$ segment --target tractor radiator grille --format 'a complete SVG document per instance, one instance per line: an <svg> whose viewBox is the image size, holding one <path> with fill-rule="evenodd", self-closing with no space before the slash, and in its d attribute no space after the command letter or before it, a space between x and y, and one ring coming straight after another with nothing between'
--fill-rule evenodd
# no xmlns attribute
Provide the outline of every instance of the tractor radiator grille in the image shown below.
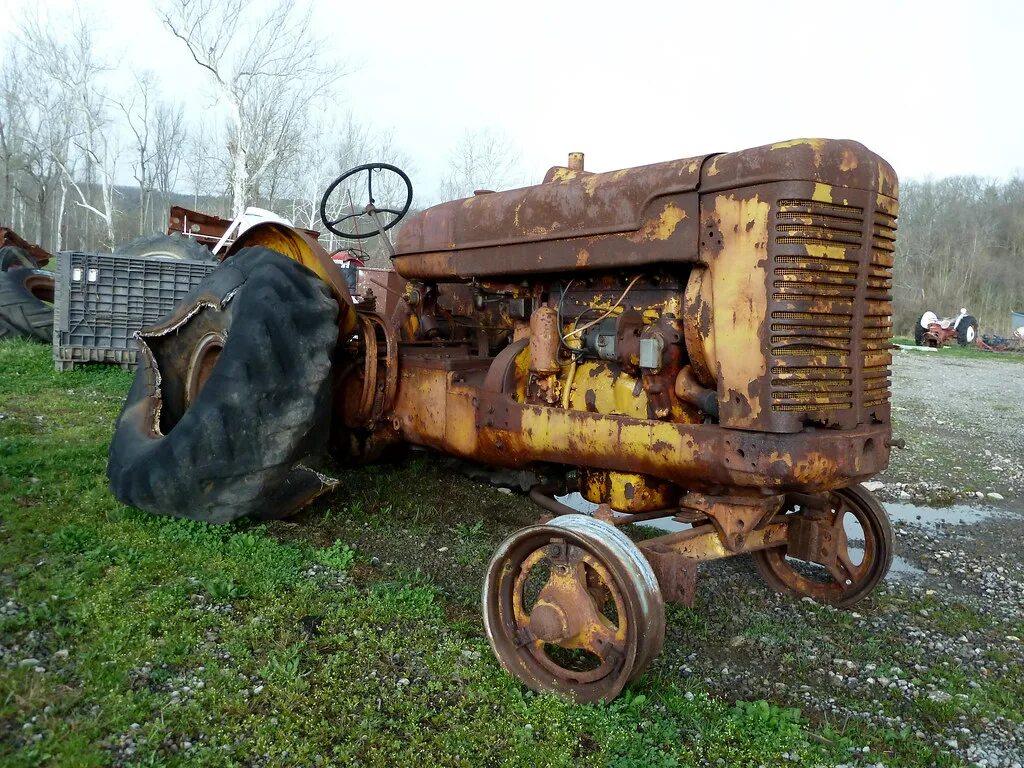
<svg viewBox="0 0 1024 768"><path fill-rule="evenodd" d="M890 392L889 368L891 359L893 266L896 234L896 220L892 215L876 210L873 217L872 240L866 275L864 327L863 334L863 374L864 408L870 408L888 403Z"/></svg>
<svg viewBox="0 0 1024 768"><path fill-rule="evenodd" d="M865 207L796 199L779 200L775 211L770 328L772 407L774 411L802 411L823 422L866 419L869 409L887 403L889 396L892 267L896 219L884 213ZM866 217L872 219L871 242L867 242ZM847 416L841 413L857 409L858 413Z"/></svg>

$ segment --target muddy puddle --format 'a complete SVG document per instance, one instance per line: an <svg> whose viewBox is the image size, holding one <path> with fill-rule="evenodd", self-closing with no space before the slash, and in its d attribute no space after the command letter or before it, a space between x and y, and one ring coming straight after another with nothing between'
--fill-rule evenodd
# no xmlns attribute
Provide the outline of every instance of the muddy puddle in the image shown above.
<svg viewBox="0 0 1024 768"><path fill-rule="evenodd" d="M950 507L936 508L904 503L884 503L892 522L933 527L939 525L969 525L996 517L1011 516L1017 514L1006 510L981 506L955 505ZM924 575L924 570L897 555L893 559L888 578L906 578ZM848 514L846 521L847 534L851 543L850 554L855 563L860 563L864 551L855 546L863 541L860 525ZM559 498L561 502L584 514L591 514L598 506L582 498L578 492ZM644 524L651 527L670 532L688 529L688 525L665 519Z"/></svg>

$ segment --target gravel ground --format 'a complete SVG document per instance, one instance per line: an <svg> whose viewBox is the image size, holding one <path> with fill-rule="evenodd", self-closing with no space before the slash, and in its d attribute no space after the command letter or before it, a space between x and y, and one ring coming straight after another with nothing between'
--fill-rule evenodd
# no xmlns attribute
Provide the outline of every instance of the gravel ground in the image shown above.
<svg viewBox="0 0 1024 768"><path fill-rule="evenodd" d="M702 567L698 598L703 631L714 641L698 649L678 621L670 623L666 651L659 663L724 695L793 705L827 722L869 722L921 743L954 764L1020 768L1024 763L1024 719L1020 703L1024 696L1024 535L1024 365L907 351L897 352L893 368L895 434L907 440L907 449L893 452L892 466L869 486L887 502L893 518L898 562L884 587L850 612L764 593L748 561L739 557ZM870 750L851 755L850 765L874 765Z"/></svg>
<svg viewBox="0 0 1024 768"><path fill-rule="evenodd" d="M1024 364L973 357L946 356L945 351L931 352L904 350L895 352L893 370L893 406L894 434L906 440L906 449L893 451L891 467L877 479L885 484L876 491L883 499L946 503L964 499L1000 500L1024 496Z"/></svg>

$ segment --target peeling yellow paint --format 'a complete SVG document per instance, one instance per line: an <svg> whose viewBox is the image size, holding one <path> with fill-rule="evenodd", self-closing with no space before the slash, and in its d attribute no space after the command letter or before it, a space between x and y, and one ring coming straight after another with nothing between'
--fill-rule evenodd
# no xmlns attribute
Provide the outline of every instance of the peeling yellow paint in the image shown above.
<svg viewBox="0 0 1024 768"><path fill-rule="evenodd" d="M856 155L848 149L844 149L842 152L840 162L840 170L844 172L852 171L858 167L858 163Z"/></svg>
<svg viewBox="0 0 1024 768"><path fill-rule="evenodd" d="M714 367L717 363L718 381L728 382L730 403L724 405L730 412L730 424L734 426L754 426L761 412L761 402L753 386L766 374L767 365L759 340L759 330L767 314L766 271L770 204L756 197L742 198L723 194L716 196L709 226L716 227L723 244L711 267L714 320L714 345L718 359L708 362Z"/></svg>
<svg viewBox="0 0 1024 768"><path fill-rule="evenodd" d="M833 203L832 188L830 185L819 183L815 183L815 188L812 197L813 201Z"/></svg>
<svg viewBox="0 0 1024 768"><path fill-rule="evenodd" d="M569 407L573 410L625 415L646 420L648 413L648 399L645 391L641 389L638 394L633 394L638 380L621 372L608 371L606 363L582 362L578 366L569 397Z"/></svg>
<svg viewBox="0 0 1024 768"><path fill-rule="evenodd" d="M642 237L646 240L666 240L675 232L677 225L687 217L686 211L671 202L667 202L658 218L654 220L649 219L645 224L642 231Z"/></svg>
<svg viewBox="0 0 1024 768"><path fill-rule="evenodd" d="M713 161L707 172L707 176L712 177L718 175L719 171L717 167L718 156Z"/></svg>
<svg viewBox="0 0 1024 768"><path fill-rule="evenodd" d="M898 195L898 181L895 175L889 172L892 171L886 163L878 161L878 191L888 194Z"/></svg>
<svg viewBox="0 0 1024 768"><path fill-rule="evenodd" d="M577 253L576 258L576 266L579 268L585 267L588 264L590 255L589 251L585 248L581 248Z"/></svg>
<svg viewBox="0 0 1024 768"><path fill-rule="evenodd" d="M777 143L770 146L771 150L785 149L805 145L812 147L816 154L825 146L827 140L821 139L800 138Z"/></svg>

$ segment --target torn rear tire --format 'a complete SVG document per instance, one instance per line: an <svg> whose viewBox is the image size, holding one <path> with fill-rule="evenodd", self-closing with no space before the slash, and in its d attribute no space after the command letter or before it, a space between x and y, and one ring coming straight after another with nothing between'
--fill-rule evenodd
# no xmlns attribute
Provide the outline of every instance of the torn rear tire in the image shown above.
<svg viewBox="0 0 1024 768"><path fill-rule="evenodd" d="M117 424L109 452L108 475L112 492L121 501L149 512L222 524L245 516L278 517L295 512L335 483L301 464L326 448L331 410L331 363L337 340L338 306L326 284L301 265L267 248L253 247L239 251L195 288L167 318L138 332L140 367Z"/></svg>

